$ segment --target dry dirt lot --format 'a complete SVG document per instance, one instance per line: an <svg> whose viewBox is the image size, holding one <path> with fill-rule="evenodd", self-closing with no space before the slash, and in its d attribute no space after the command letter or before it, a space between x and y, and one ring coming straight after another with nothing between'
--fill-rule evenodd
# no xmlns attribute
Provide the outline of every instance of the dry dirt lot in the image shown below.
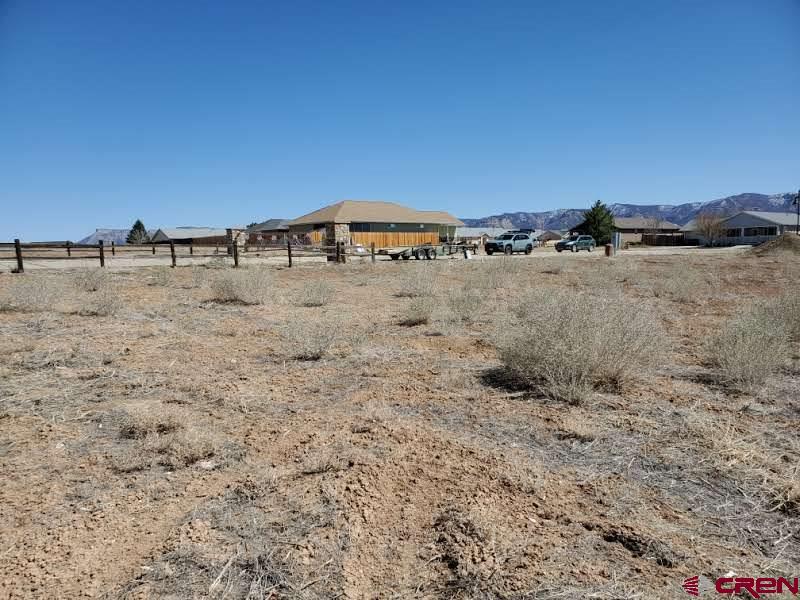
<svg viewBox="0 0 800 600"><path fill-rule="evenodd" d="M693 253L683 255L557 256L528 261L524 257L251 268L151 267L116 273L66 269L0 277L0 598L639 598L679 598L682 579L694 575L800 576L800 405L795 291L800 261L795 253Z"/></svg>

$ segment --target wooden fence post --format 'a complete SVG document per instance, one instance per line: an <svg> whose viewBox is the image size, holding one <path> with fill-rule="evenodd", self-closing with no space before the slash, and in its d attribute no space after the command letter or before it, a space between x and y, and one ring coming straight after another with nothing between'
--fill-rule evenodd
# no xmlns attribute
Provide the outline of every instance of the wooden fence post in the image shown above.
<svg viewBox="0 0 800 600"><path fill-rule="evenodd" d="M105 265L104 244L103 240L101 239L98 243L99 253L100 266L102 269Z"/></svg>
<svg viewBox="0 0 800 600"><path fill-rule="evenodd" d="M177 267L176 266L176 257L174 241L170 239L171 266L173 268Z"/></svg>
<svg viewBox="0 0 800 600"><path fill-rule="evenodd" d="M71 256L71 247L72 243L69 241L67 241L66 245L67 255L68 257Z"/></svg>
<svg viewBox="0 0 800 600"><path fill-rule="evenodd" d="M111 250L112 256L115 256L115 243L113 240L111 243Z"/></svg>
<svg viewBox="0 0 800 600"><path fill-rule="evenodd" d="M292 254L291 243L289 239L287 237L287 247L288 265L290 269L292 266Z"/></svg>
<svg viewBox="0 0 800 600"><path fill-rule="evenodd" d="M156 252L156 248L154 243L152 246L152 253L154 256Z"/></svg>
<svg viewBox="0 0 800 600"><path fill-rule="evenodd" d="M191 243L189 246L190 255L193 255L193 246Z"/></svg>
<svg viewBox="0 0 800 600"><path fill-rule="evenodd" d="M375 264L376 259L375 248L375 243L371 242L370 248L371 252L371 262Z"/></svg>
<svg viewBox="0 0 800 600"><path fill-rule="evenodd" d="M234 241L233 248L234 268L238 268L239 264L238 244Z"/></svg>
<svg viewBox="0 0 800 600"><path fill-rule="evenodd" d="M19 273L24 273L24 268L23 264L22 251L19 238L14 240L15 251L17 263L17 267L16 272Z"/></svg>

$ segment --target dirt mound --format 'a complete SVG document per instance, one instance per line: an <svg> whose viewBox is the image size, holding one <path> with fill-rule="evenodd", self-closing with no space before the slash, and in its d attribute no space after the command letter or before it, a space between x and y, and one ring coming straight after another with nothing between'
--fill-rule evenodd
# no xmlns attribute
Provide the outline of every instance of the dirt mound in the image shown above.
<svg viewBox="0 0 800 600"><path fill-rule="evenodd" d="M786 253L795 254L800 254L800 237L795 233L786 233L776 238L754 247L751 252L756 255L761 256Z"/></svg>

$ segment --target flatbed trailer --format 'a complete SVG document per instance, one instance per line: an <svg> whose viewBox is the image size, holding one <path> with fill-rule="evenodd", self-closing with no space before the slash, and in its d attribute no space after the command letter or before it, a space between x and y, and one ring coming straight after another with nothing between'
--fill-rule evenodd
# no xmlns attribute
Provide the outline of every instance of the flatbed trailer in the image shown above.
<svg viewBox="0 0 800 600"><path fill-rule="evenodd" d="M442 244L423 244L415 246L404 246L381 248L376 251L378 255L387 255L393 260L401 259L406 260L413 258L420 260L426 259L433 260L440 256L450 256L458 254L463 254L466 258L468 250L474 254L477 250L477 244L458 244L444 243Z"/></svg>

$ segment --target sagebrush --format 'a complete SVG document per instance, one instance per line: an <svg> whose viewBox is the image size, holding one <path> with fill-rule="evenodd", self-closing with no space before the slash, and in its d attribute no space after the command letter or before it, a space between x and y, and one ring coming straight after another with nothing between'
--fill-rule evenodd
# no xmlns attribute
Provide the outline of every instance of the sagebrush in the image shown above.
<svg viewBox="0 0 800 600"><path fill-rule="evenodd" d="M607 386L618 388L630 377L652 365L667 340L657 317L645 307L627 302L620 298L597 298L581 293L535 290L525 295L512 311L511 317L500 324L497 343L501 360L510 374L521 383L549 396L575 403L582 401L595 388Z"/></svg>
<svg viewBox="0 0 800 600"><path fill-rule="evenodd" d="M216 302L225 303L239 303L249 305L263 304L267 302L272 288L272 278L269 272L263 268L251 268L249 269L232 269L221 271L210 281L211 299Z"/></svg>

